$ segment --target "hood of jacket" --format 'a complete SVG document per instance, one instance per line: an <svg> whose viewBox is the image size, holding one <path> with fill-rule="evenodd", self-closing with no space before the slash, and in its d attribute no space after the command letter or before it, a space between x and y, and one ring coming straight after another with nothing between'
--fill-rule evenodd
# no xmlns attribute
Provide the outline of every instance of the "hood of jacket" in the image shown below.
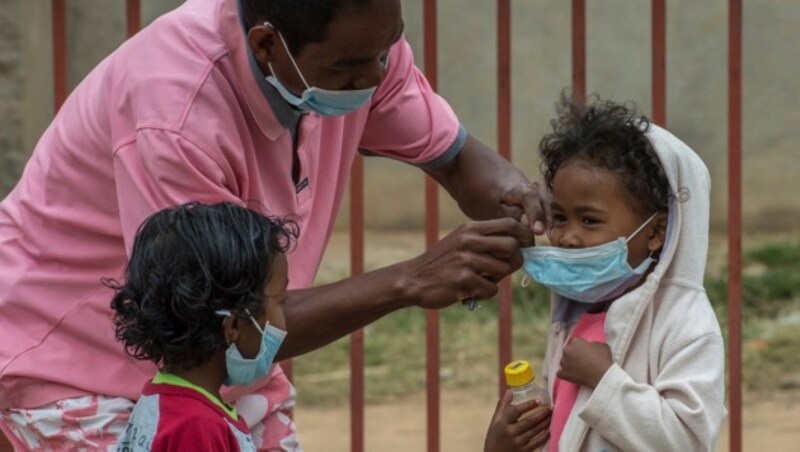
<svg viewBox="0 0 800 452"><path fill-rule="evenodd" d="M661 127L651 124L646 133L667 176L671 191L665 243L656 266L641 286L617 299L609 311L615 311L614 320L607 330L609 342L617 345L614 351L617 358L627 349L627 341L638 323L638 319L661 284L675 284L688 288L702 291L707 254L709 231L710 176L707 167L697 154L685 143ZM576 302L554 294L553 299L552 321L557 329L569 329L591 305Z"/></svg>

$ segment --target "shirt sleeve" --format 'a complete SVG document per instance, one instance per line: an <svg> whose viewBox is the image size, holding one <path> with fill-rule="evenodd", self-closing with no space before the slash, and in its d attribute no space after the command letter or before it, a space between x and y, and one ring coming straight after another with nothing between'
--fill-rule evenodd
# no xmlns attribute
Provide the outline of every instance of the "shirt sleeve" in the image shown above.
<svg viewBox="0 0 800 452"><path fill-rule="evenodd" d="M360 145L365 154L376 154L400 160L426 168L434 168L444 165L458 154L466 142L467 134L452 109L444 99L435 93L422 73L414 64L412 51L404 37L392 47L389 56L386 76L374 95Z"/></svg>
<svg viewBox="0 0 800 452"><path fill-rule="evenodd" d="M129 255L135 235L141 223L149 216L159 210L191 201L206 203L227 202L242 203L231 187L235 187L232 174L211 155L177 133L160 129L143 129L137 133L134 141L118 149L114 156L114 171L119 209L119 215L126 249Z"/></svg>
<svg viewBox="0 0 800 452"><path fill-rule="evenodd" d="M666 352L669 356L652 385L637 382L616 363L611 366L601 380L585 405L579 412L579 416L602 436L623 450L638 450L644 449L669 451L678 450L713 451L724 412L724 366L719 357L725 355L721 335L710 333L689 342L684 342Z"/></svg>

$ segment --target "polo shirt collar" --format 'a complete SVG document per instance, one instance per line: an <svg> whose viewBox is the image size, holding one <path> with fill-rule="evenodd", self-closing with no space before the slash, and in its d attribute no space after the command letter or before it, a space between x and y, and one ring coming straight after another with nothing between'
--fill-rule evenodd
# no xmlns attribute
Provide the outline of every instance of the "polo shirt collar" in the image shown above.
<svg viewBox="0 0 800 452"><path fill-rule="evenodd" d="M253 76L276 117L284 128L289 129L294 129L302 114L290 106L282 97L275 87L271 84L267 82L265 76L261 70L250 47L246 46L249 61Z"/></svg>
<svg viewBox="0 0 800 452"><path fill-rule="evenodd" d="M290 106L285 102L275 88L266 82L263 74L258 66L246 40L246 36L238 5L238 0L223 0L223 6L221 11L220 24L221 33L229 49L235 74L245 101L254 119L262 133L272 141L277 140L286 130L295 126L300 117L300 113L292 110Z"/></svg>

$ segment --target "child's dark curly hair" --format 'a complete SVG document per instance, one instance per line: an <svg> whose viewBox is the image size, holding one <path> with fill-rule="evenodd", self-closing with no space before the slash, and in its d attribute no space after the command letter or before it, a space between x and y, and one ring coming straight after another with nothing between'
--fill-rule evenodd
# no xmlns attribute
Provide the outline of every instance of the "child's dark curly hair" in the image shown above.
<svg viewBox="0 0 800 452"><path fill-rule="evenodd" d="M200 365L219 349L226 346L221 327L223 319L214 311L226 309L247 319L245 309L255 317L263 314L264 290L275 256L286 252L298 234L297 224L288 220L266 217L254 211L229 203L210 204L189 203L155 213L142 224L137 233L123 284L106 279L103 283L117 291L110 304L115 313L114 322L116 338L124 344L127 353L136 359L152 361L169 370L189 369Z"/></svg>
<svg viewBox="0 0 800 452"><path fill-rule="evenodd" d="M563 92L557 108L558 118L551 121L553 131L542 138L539 148L542 159L541 168L547 186L552 190L555 173L567 162L578 159L615 173L621 183L638 203L636 210L645 216L658 211L666 211L671 193L667 177L651 144L645 135L650 126L649 118L637 113L634 105L621 105L592 95L584 105L571 100L568 92Z"/></svg>

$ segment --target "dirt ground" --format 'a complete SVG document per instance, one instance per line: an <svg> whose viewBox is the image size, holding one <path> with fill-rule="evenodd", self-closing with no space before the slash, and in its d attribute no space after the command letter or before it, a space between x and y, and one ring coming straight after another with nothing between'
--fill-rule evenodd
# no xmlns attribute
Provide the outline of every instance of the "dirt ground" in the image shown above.
<svg viewBox="0 0 800 452"><path fill-rule="evenodd" d="M800 451L800 390L758 396L749 393L745 398L743 417L743 451ZM425 427L426 423L425 394L421 393L390 403L367 406L365 414L365 447L367 451L393 452L426 450ZM485 430L496 402L494 388L472 391L448 391L442 393L441 424L441 451L446 452L462 452L481 451ZM300 405L295 412L300 440L306 452L349 451L350 420L349 407L331 408L306 408ZM717 451L728 451L727 420L721 433Z"/></svg>
<svg viewBox="0 0 800 452"><path fill-rule="evenodd" d="M766 396L748 395L745 399L745 406L743 414L743 450L750 451L790 452L800 450L800 389L789 392L784 391ZM391 403L367 406L365 414L366 434L366 451L394 452L404 451L424 451L426 442L425 433L425 394L419 394ZM462 452L481 451L484 434L496 400L492 387L474 391L446 391L442 393L441 424L441 451L446 452ZM349 407L327 408L308 408L300 406L295 410L300 439L306 452L349 451ZM717 450L721 452L728 450L727 421L723 427ZM10 451L9 445L0 436L0 451Z"/></svg>

